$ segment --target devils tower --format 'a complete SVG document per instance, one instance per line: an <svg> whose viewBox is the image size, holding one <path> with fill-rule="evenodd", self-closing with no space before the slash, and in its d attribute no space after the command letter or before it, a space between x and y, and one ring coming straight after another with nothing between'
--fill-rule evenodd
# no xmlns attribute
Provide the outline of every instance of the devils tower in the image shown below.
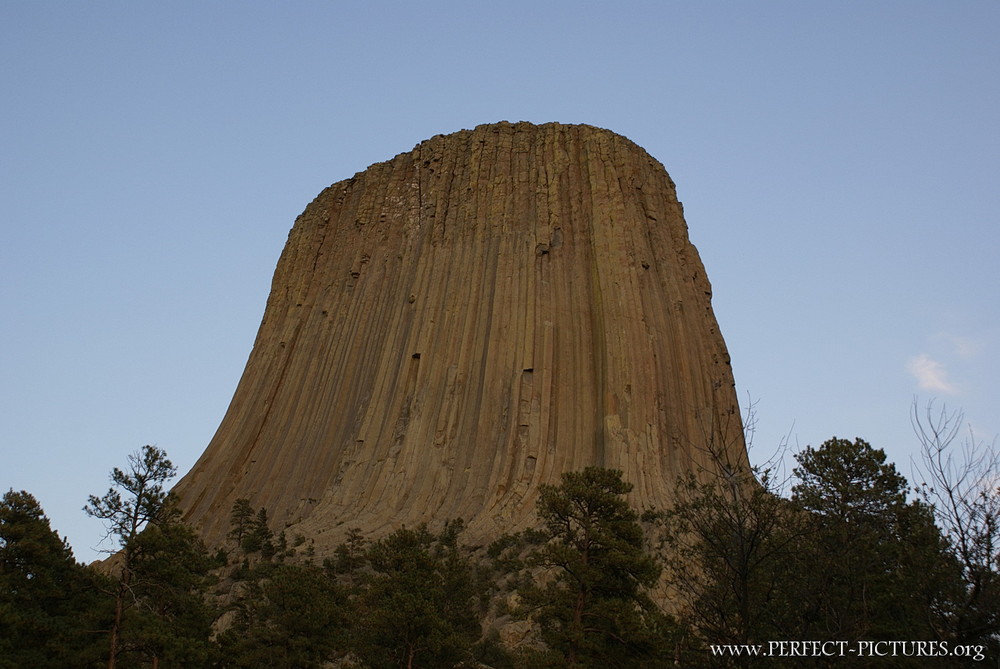
<svg viewBox="0 0 1000 669"><path fill-rule="evenodd" d="M687 229L673 183L662 165L634 143L609 131L583 125L500 123L435 137L324 190L296 220L276 269L260 330L229 409L203 455L176 487L186 516L212 544L224 541L230 508L239 497L267 510L276 527L314 539L319 552L328 551L354 526L375 537L406 525L464 517L469 541L483 541L532 523L539 484L558 483L560 473L594 465L620 469L635 488L630 499L637 508L670 506L675 477L691 470L709 476L721 466L747 466L729 356L712 311L710 283Z"/></svg>

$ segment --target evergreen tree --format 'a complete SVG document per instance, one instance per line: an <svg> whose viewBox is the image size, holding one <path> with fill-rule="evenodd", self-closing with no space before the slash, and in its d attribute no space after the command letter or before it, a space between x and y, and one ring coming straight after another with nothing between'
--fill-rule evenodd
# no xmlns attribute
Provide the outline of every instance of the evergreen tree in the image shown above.
<svg viewBox="0 0 1000 669"><path fill-rule="evenodd" d="M292 564L285 561L295 550L288 550L282 533L277 543L269 526L267 509L253 510L246 498L235 501L230 516L231 530L228 536L238 543L243 556L242 565L231 572L233 601L231 606L232 622L218 638L223 666L251 669L281 666L304 668L319 667L342 655L346 640L351 608L346 588L337 583L334 575L311 564Z"/></svg>
<svg viewBox="0 0 1000 669"><path fill-rule="evenodd" d="M172 496L168 496L162 522L150 524L135 539L132 588L135 605L126 615L126 625L130 631L129 647L140 657L146 657L169 666L209 666L215 656L215 646L209 641L216 612L208 603L206 596L210 585L215 582L210 571L220 564L209 555L203 542L191 528L179 522Z"/></svg>
<svg viewBox="0 0 1000 669"><path fill-rule="evenodd" d="M207 584L208 558L204 547L190 530L180 525L175 502L164 489L164 485L177 471L161 449L148 445L128 456L128 470L114 468L111 475L112 486L103 497L90 496L85 512L106 522L109 536L115 538L119 549L106 563L116 582L110 593L114 606L107 666L114 669L124 657L131 663L147 658L155 667L162 658L192 662L210 655L207 643L209 629L205 621L211 617L199 601Z"/></svg>
<svg viewBox="0 0 1000 669"><path fill-rule="evenodd" d="M927 504L907 501L907 482L886 459L885 453L860 439L853 441L834 438L815 448L809 447L796 456L795 483L790 501L778 495L767 472L758 472L758 478L731 476L700 485L691 476L679 487L679 502L667 516L669 582L683 598L687 623L699 644L758 644L773 640L802 640L831 641L935 639L934 618L956 584L957 571ZM750 656L712 657L700 654L707 666L769 666L770 659ZM790 666L822 666L826 659L802 657L782 660ZM920 660L897 657L893 666L920 666ZM854 658L854 666L867 666L864 658ZM697 653L687 661L692 666L699 662Z"/></svg>
<svg viewBox="0 0 1000 669"><path fill-rule="evenodd" d="M460 661L472 658L472 647L481 634L480 618L485 605L484 586L470 560L463 556L457 541L463 527L461 521L447 523L441 535L432 534L424 525L415 530L404 528L371 545L366 555L370 571L361 581L358 599L360 609L353 635L352 650L371 669L397 667L453 667Z"/></svg>
<svg viewBox="0 0 1000 669"><path fill-rule="evenodd" d="M328 570L336 574L343 574L350 578L354 577L366 563L367 542L359 528L352 528L348 532L346 541L336 547L333 559L328 559L324 563Z"/></svg>
<svg viewBox="0 0 1000 669"><path fill-rule="evenodd" d="M350 607L345 589L339 585L320 568L310 565L299 565L262 562L247 574L237 587L239 594L235 606L236 615L232 626L221 635L222 666L244 669L267 669L274 667L317 668L343 654L349 622Z"/></svg>
<svg viewBox="0 0 1000 669"><path fill-rule="evenodd" d="M100 648L95 645L91 631L101 610L94 583L96 576L75 561L69 546L52 528L37 500L29 492L9 490L0 502L0 669L29 667L61 669L67 667L93 667L99 662Z"/></svg>
<svg viewBox="0 0 1000 669"><path fill-rule="evenodd" d="M850 440L832 438L817 448L808 447L796 456L798 483L792 488L792 500L807 513L812 532L802 551L797 578L798 601L809 604L799 617L801 638L828 639L852 642L861 639L934 639L930 613L954 572L928 506L906 500L907 483L881 449L876 449L862 439Z"/></svg>
<svg viewBox="0 0 1000 669"><path fill-rule="evenodd" d="M233 540L240 549L244 549L244 540L250 533L253 526L254 512L247 498L239 498L235 502L232 508L230 516L230 530L228 537Z"/></svg>
<svg viewBox="0 0 1000 669"><path fill-rule="evenodd" d="M262 558L268 560L276 554L277 548L275 544L273 531L269 527L269 522L266 509L262 507L249 521L243 529L241 547L244 554L260 553ZM238 500L234 505L233 514L238 520L242 520L248 508L242 505L242 500Z"/></svg>
<svg viewBox="0 0 1000 669"><path fill-rule="evenodd" d="M637 515L624 498L633 486L622 480L620 471L588 466L583 472L563 473L561 486L541 486L537 513L544 526L541 545L530 552L525 561L526 566L543 571L539 580L523 586L519 592L525 608L541 627L542 638L552 652L548 658L534 659L569 667L637 667L658 661L654 641L664 621L646 593L658 580L660 566L645 550L644 534Z"/></svg>

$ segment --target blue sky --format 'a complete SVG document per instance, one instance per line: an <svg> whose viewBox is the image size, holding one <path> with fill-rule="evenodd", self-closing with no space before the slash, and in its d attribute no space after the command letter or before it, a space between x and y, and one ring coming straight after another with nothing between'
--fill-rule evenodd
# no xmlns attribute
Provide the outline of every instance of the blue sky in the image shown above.
<svg viewBox="0 0 1000 669"><path fill-rule="evenodd" d="M1000 431L1000 332L998 258L1000 247L1000 2L949 2L544 2L23 2L0 2L0 345L0 487L32 491L80 559L93 559L103 528L80 511L88 494L105 492L108 472L145 443L158 444L184 472L203 451L228 407L260 322L275 263L293 220L321 189L433 136L497 120L594 124L626 135L664 164L678 186L689 227L713 283L716 314L731 353L742 402L755 402L758 425L752 457L761 461L785 438L800 448L836 436L865 438L885 450L907 476L916 447L908 416L914 398L962 410L978 436L991 441Z"/></svg>

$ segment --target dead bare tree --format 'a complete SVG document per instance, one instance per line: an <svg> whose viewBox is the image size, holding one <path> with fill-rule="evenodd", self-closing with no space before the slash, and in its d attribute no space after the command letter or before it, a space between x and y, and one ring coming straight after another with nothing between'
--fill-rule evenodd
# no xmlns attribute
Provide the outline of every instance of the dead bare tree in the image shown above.
<svg viewBox="0 0 1000 669"><path fill-rule="evenodd" d="M943 631L956 642L989 641L1000 645L1000 454L996 439L990 442L979 440L970 427L968 436L960 442L959 437L965 427L962 411L949 412L943 404L938 410L930 401L922 411L915 399L911 413L913 429L921 445L921 461L914 466L921 480L916 491L933 508L936 521L961 572L963 587L941 613L948 628Z"/></svg>
<svg viewBox="0 0 1000 669"><path fill-rule="evenodd" d="M764 463L753 466L746 461L747 450L752 446L756 422L755 403L748 400L743 418L734 410L720 411L715 407L695 414L705 419L701 433L687 443L691 469L677 480L675 506L661 515L660 549L664 565L667 587L681 615L693 625L681 643L694 649L709 643L750 643L772 638L778 633L776 602L785 578L789 556L805 529L800 516L791 511L788 500L782 496L789 483L782 466L787 444L783 441ZM756 658L733 659L733 666L757 666ZM684 661L704 661L696 652Z"/></svg>

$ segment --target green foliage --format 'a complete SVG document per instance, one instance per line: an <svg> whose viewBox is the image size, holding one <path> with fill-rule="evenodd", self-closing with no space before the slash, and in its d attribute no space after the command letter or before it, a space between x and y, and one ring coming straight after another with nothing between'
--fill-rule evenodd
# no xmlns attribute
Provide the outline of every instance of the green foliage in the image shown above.
<svg viewBox="0 0 1000 669"><path fill-rule="evenodd" d="M360 618L353 635L352 649L365 664L373 668L431 666L451 667L460 661L472 658L471 648L481 635L479 621L485 605L484 583L471 562L459 548L458 539L463 527L460 520L448 523L440 535L433 534L424 525L414 530L404 528L371 545L366 554L370 572L362 580L358 598Z"/></svg>
<svg viewBox="0 0 1000 669"><path fill-rule="evenodd" d="M129 552L129 545L147 523L155 521L163 508L167 493L162 485L176 474L176 469L161 449L146 444L139 452L128 455L128 472L115 467L111 475L112 486L102 498L90 495L88 503L84 508L85 513L105 521L109 536L117 540L119 547Z"/></svg>
<svg viewBox="0 0 1000 669"><path fill-rule="evenodd" d="M868 528L881 526L881 514L897 509L906 503L906 481L887 460L884 450L874 448L862 439L851 441L834 437L821 445L818 449L808 446L795 457L798 464L794 472L799 481L793 488L793 499L804 509L827 519L832 523L851 524Z"/></svg>
<svg viewBox="0 0 1000 669"><path fill-rule="evenodd" d="M164 484L177 472L163 450L148 445L136 453L128 455L128 470L114 468L111 475L113 485L103 497L90 496L84 512L105 521L109 535L115 538L121 550L108 561L115 583L107 592L113 603L114 612L109 631L108 669L114 669L120 663L131 665L148 660L166 660L195 665L208 661L212 653L208 640L212 615L202 600L209 582L207 575L212 565L204 546L191 530L181 525L174 499L164 490Z"/></svg>
<svg viewBox="0 0 1000 669"><path fill-rule="evenodd" d="M276 551L273 532L269 529L266 509L261 508L249 525L249 530L244 537L241 547L245 554L260 552L265 559L273 557Z"/></svg>
<svg viewBox="0 0 1000 669"><path fill-rule="evenodd" d="M679 504L665 517L669 580L684 600L691 642L686 662L689 666L769 666L767 658L718 658L705 655L704 644L757 644L775 640L858 641L936 639L934 619L955 588L957 571L927 504L906 501L907 483L880 450L861 440L831 439L817 448L810 447L798 454L791 500L779 497L767 472L753 476L730 476L699 485L692 476L683 480L678 490ZM894 666L921 666L918 659L896 658ZM816 658L798 658L793 666L815 666ZM854 666L866 666L859 657Z"/></svg>
<svg viewBox="0 0 1000 669"><path fill-rule="evenodd" d="M645 549L644 534L637 515L624 498L632 486L622 480L620 471L589 467L581 472L564 473L560 486L542 486L537 512L544 526L541 546L529 549L524 565L539 575L518 590L525 610L541 627L542 640L548 645L549 653L534 653L530 660L535 664L575 667L609 666L640 667L657 662L656 642L667 625L647 594L660 575L660 566Z"/></svg>
<svg viewBox="0 0 1000 669"><path fill-rule="evenodd" d="M283 531L276 540L268 524L268 515L265 508L254 511L246 498L240 498L234 505L230 516L231 526L229 537L237 543L243 556L243 564L232 572L234 601L231 607L233 622L218 639L225 667L317 667L339 655L346 642L346 633L351 611L346 589L338 584L329 571L306 564L284 563L296 550L289 549ZM306 540L297 538L296 544L301 546Z"/></svg>
<svg viewBox="0 0 1000 669"><path fill-rule="evenodd" d="M353 528L348 531L347 540L336 547L333 559L325 561L325 566L335 574L343 574L349 577L354 577L366 563L367 542L364 538L359 528Z"/></svg>
<svg viewBox="0 0 1000 669"><path fill-rule="evenodd" d="M800 632L808 638L852 641L860 639L933 639L933 630L928 623L928 613L948 577L949 562L929 508L920 502L906 502L907 482L887 460L884 452L859 439L854 441L832 438L816 449L809 447L796 456L798 483L792 488L792 501L808 513L811 533L804 547L797 581L803 588L799 599L810 603L801 618Z"/></svg>
<svg viewBox="0 0 1000 669"><path fill-rule="evenodd" d="M674 509L638 515L625 500L631 488L618 471L594 467L562 475L561 485L540 487L537 528L500 538L487 549L488 564L460 544L462 521L448 522L440 533L406 527L372 543L356 528L320 567L312 564L312 544L298 534L292 543L270 529L267 511L238 499L230 516L239 561L232 567L221 550L212 559L194 531L181 523L174 499L162 487L175 470L162 451L149 446L129 457L129 467L112 471L112 488L103 497L90 497L85 511L104 520L120 550L101 567L111 578L77 564L31 494L9 491L0 503L0 667L71 667L120 666L363 668L488 666L494 669L549 667L769 666L760 657L722 658L704 652L708 643L751 644L782 640L934 640L982 644L987 655L997 643L1000 552L994 491L996 467L974 459L975 475L954 474L937 448L936 488L925 485L917 502L907 499L907 483L882 452L864 441L833 439L798 454L790 498L783 497L767 471L739 473L722 467L716 480L681 477ZM502 646L496 628L483 635L484 620L497 587L511 594L489 619L530 618L539 636L515 653ZM664 588L682 619L660 612L649 596L654 587ZM221 619L209 591L219 577L231 607ZM659 524L660 557L649 547L643 525ZM787 666L821 666L818 658L785 658ZM892 666L920 666L920 658L894 658Z"/></svg>
<svg viewBox="0 0 1000 669"><path fill-rule="evenodd" d="M221 666L245 668L294 667L304 669L319 667L337 656L346 643L346 635L351 610L345 590L319 568L307 565L261 563L238 587L239 594L235 607L236 616L233 624L218 640L225 660Z"/></svg>
<svg viewBox="0 0 1000 669"><path fill-rule="evenodd" d="M131 632L126 644L138 657L156 658L167 665L208 666L215 656L215 648L209 641L216 612L208 603L206 593L215 581L210 572L220 564L210 556L202 541L191 528L176 521L176 512L171 508L168 519L148 526L135 539L131 590L135 602L126 615L125 627ZM168 497L166 503L171 504L173 499ZM161 515L168 515L166 508Z"/></svg>
<svg viewBox="0 0 1000 669"><path fill-rule="evenodd" d="M291 554L289 550L284 532L280 533L277 539L270 528L267 510L263 507L254 512L247 498L239 498L233 505L230 516L231 529L228 537L236 542L243 555L248 557L257 553L262 560L283 559Z"/></svg>
<svg viewBox="0 0 1000 669"><path fill-rule="evenodd" d="M98 577L76 562L67 543L53 531L37 500L29 492L9 490L0 502L0 669L19 669L23 667L52 668L99 666L100 651L90 630L99 623L98 617L109 611L100 605L95 586Z"/></svg>
<svg viewBox="0 0 1000 669"><path fill-rule="evenodd" d="M371 545L355 529L322 567L261 560L252 568L238 570L233 624L219 639L225 667L317 667L348 655L365 667L430 666L450 667L473 656L473 647L480 635L479 619L485 604L483 579L458 544L462 523L448 523L441 534L434 534L424 527L413 530L404 528ZM500 657L504 653L486 643L475 650Z"/></svg>
<svg viewBox="0 0 1000 669"><path fill-rule="evenodd" d="M231 529L227 536L231 539L234 540L237 546L245 550L244 545L244 538L251 533L253 520L255 515L248 499L244 498L239 498L235 502L232 508L230 516L230 523Z"/></svg>

